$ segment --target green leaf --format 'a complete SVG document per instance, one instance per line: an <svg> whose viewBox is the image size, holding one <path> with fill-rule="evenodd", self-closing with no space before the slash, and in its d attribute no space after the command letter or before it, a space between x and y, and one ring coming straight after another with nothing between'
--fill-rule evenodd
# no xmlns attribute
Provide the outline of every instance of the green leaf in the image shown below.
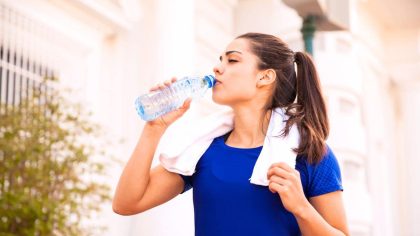
<svg viewBox="0 0 420 236"><path fill-rule="evenodd" d="M56 90L46 101L42 99L43 94L36 94L25 102L15 107L5 104L1 104L0 121L0 188L0 235L89 235L96 228L82 228L80 220L87 219L94 213L99 211L98 201L110 201L110 187L94 180L105 177L106 167L105 162L95 162L93 156L107 156L105 151L86 141L90 138L98 141L105 138L98 136L100 126L91 122L80 105L68 101ZM56 78L45 78L44 84L58 79ZM97 230L104 229L99 224Z"/></svg>

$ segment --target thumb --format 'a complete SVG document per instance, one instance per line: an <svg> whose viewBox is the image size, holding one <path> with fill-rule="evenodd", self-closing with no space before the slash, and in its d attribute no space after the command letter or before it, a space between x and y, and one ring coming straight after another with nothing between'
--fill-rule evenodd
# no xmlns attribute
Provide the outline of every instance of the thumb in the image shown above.
<svg viewBox="0 0 420 236"><path fill-rule="evenodd" d="M180 109L184 109L188 110L190 107L192 100L192 98L187 98L184 102L182 106L181 105Z"/></svg>
<svg viewBox="0 0 420 236"><path fill-rule="evenodd" d="M192 100L193 99L189 98L185 100L182 106L177 109L179 114L181 115L185 113L190 107Z"/></svg>
<svg viewBox="0 0 420 236"><path fill-rule="evenodd" d="M177 118L181 117L190 107L191 101L192 99L191 98L187 98L184 102L183 105L172 112L168 114L171 114Z"/></svg>

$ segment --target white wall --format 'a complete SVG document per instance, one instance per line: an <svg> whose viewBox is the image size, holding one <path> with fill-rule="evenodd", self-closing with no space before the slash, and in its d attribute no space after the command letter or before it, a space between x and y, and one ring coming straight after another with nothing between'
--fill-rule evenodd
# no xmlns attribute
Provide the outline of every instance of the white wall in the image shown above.
<svg viewBox="0 0 420 236"><path fill-rule="evenodd" d="M418 235L420 231L419 225L415 223L419 217L420 202L417 197L420 193L418 186L420 185L420 174L416 168L420 163L419 155L416 149L419 143L418 131L420 127L418 121L420 118L420 95L419 91L420 77L420 30L414 29L395 29L391 31L384 31L383 36L386 44L385 51L387 55L384 60L388 66L387 71L393 82L395 97L395 118L394 122L395 130L395 142L390 145L396 149L396 154L393 167L390 170L393 181L391 186L394 190L393 199L398 204L394 204L395 222L401 235Z"/></svg>
<svg viewBox="0 0 420 236"><path fill-rule="evenodd" d="M419 235L420 229L417 223L420 216L418 209L420 209L420 202L418 198L419 191L420 175L417 167L418 167L420 163L418 151L420 128L418 122L420 119L420 96L419 92L420 86L419 80L408 83L398 85L399 91L399 102L401 117L398 123L398 138L400 138L399 157L398 163L399 173L398 191L400 195L399 202L399 210L398 214L400 226L400 231L402 235Z"/></svg>
<svg viewBox="0 0 420 236"><path fill-rule="evenodd" d="M339 32L337 33L319 33L316 38L317 44L321 46L319 49L315 48L315 54L314 58L317 63L321 80L327 100L331 129L328 143L338 158L342 172L344 191L344 197L346 209L352 235L370 235L370 230L372 217L371 214L371 197L368 191L366 174L367 170L367 140L366 128L364 123L363 100L363 78L360 66L357 61L357 54L352 46L351 42L352 38L346 33Z"/></svg>

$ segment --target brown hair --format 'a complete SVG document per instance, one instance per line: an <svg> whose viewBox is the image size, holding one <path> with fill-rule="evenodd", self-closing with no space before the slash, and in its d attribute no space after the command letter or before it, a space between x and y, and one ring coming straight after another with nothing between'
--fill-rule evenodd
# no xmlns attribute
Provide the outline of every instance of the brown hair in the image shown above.
<svg viewBox="0 0 420 236"><path fill-rule="evenodd" d="M245 39L249 41L251 46L251 51L259 58L258 69L262 70L267 69L271 69L275 70L277 76L272 98L266 105L266 111L279 107L285 108L286 113L289 117L282 135L287 136L292 125L296 124L300 134L300 142L298 147L294 151L299 155L305 155L309 163L319 163L327 150L325 141L329 133L329 125L325 103L322 94L319 80L315 66L310 56L304 52L294 52L289 48L287 44L277 37L270 35L258 33L247 33L236 37ZM297 76L295 70L295 62L297 65Z"/></svg>

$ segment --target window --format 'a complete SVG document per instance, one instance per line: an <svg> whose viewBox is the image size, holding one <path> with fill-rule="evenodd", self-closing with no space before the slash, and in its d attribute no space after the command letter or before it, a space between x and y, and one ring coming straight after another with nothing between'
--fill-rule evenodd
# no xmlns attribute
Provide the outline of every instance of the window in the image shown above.
<svg viewBox="0 0 420 236"><path fill-rule="evenodd" d="M46 98L49 90L51 89L48 83L42 82L47 78L55 78L56 72L51 65L34 53L38 46L35 39L37 37L32 37L37 32L36 28L39 27L36 23L25 17L3 3L0 3L0 114L5 104L13 105L17 105L24 99L33 95L35 91L39 91L41 95Z"/></svg>

